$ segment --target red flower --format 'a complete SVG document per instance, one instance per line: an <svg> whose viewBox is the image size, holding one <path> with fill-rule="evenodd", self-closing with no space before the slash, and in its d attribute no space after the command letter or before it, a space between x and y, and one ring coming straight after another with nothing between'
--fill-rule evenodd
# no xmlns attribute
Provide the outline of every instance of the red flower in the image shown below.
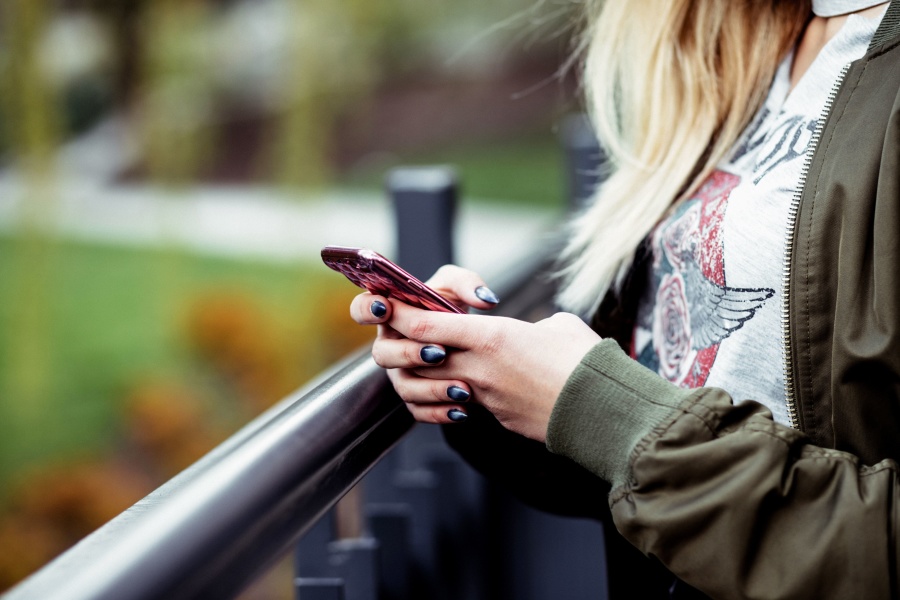
<svg viewBox="0 0 900 600"><path fill-rule="evenodd" d="M681 383L689 372L697 353L692 347L690 315L684 287L684 280L679 273L664 276L658 289L653 321L653 345L660 362L660 374L675 383Z"/></svg>

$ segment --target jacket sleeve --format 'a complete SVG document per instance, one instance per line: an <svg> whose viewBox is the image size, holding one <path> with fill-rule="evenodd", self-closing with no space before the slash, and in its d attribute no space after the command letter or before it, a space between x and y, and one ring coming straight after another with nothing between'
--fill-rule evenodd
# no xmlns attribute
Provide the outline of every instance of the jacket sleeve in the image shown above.
<svg viewBox="0 0 900 600"><path fill-rule="evenodd" d="M802 433L774 422L768 410L753 401L735 405L725 392L712 388L685 390L669 384L622 353L615 343L606 339L588 353L568 381L555 406L548 430L548 449L571 458L614 485L609 500L616 528L640 551L657 558L681 579L715 598L898 598L898 495L897 464L888 460L866 467L848 453L813 446Z"/></svg>

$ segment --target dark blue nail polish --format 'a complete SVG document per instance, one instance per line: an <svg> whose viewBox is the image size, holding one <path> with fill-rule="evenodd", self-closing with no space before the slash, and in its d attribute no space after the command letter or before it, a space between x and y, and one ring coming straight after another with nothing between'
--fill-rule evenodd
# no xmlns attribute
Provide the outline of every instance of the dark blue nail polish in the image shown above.
<svg viewBox="0 0 900 600"><path fill-rule="evenodd" d="M456 422L461 422L467 420L468 416L465 412L459 409L454 408L448 411L447 415L450 420Z"/></svg>
<svg viewBox="0 0 900 600"><path fill-rule="evenodd" d="M468 400L470 397L470 393L463 388L454 385L447 388L447 396L451 399L455 401L459 401L463 402Z"/></svg>
<svg viewBox="0 0 900 600"><path fill-rule="evenodd" d="M485 286L480 286L475 289L475 295L483 301L493 304L497 304L500 300L495 293Z"/></svg>
<svg viewBox="0 0 900 600"><path fill-rule="evenodd" d="M442 349L436 346L429 345L424 347L420 351L420 357L425 363L432 364L436 364L442 362L446 356L446 352Z"/></svg>
<svg viewBox="0 0 900 600"><path fill-rule="evenodd" d="M387 311L386 305L382 302L377 300L372 302L370 306L370 311L376 318L380 318L386 315Z"/></svg>

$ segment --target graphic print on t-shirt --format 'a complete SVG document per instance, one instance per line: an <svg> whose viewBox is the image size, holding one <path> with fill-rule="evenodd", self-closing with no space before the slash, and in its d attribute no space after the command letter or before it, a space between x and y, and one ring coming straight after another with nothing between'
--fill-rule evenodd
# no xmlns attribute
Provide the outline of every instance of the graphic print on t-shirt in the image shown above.
<svg viewBox="0 0 900 600"><path fill-rule="evenodd" d="M769 288L737 288L727 287L722 242L722 221L730 193L740 182L739 176L719 170L712 174L693 197L684 202L653 231L651 239L653 257L650 278L651 292L640 308L634 333L633 354L641 363L677 385L692 388L704 385L716 356L720 342L742 327L775 292Z"/></svg>
<svg viewBox="0 0 900 600"><path fill-rule="evenodd" d="M767 175L781 164L803 158L811 142L818 123L818 119L807 115L786 115L780 114L774 119L768 107L763 107L759 114L743 136L744 140L735 149L730 158L730 162L739 163L746 155L751 155L754 162L753 183L757 184ZM755 153L766 143L766 152L759 157ZM762 125L770 121L775 121L768 127L763 128Z"/></svg>

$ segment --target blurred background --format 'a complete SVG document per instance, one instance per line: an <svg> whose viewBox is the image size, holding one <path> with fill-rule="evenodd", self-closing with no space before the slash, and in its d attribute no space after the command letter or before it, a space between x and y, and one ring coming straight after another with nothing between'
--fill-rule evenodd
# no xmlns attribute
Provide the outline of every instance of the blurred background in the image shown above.
<svg viewBox="0 0 900 600"><path fill-rule="evenodd" d="M256 415L374 334L350 323L346 308L356 289L320 263L317 250L326 243L371 246L391 256L394 232L382 179L392 166L445 163L457 166L463 190L458 248L460 263L490 275L537 232L563 215L565 188L557 124L579 106L574 75L568 67L580 3L575 0L5 0L0 7L0 590L7 589L194 461ZM279 584L289 598L289 573Z"/></svg>

